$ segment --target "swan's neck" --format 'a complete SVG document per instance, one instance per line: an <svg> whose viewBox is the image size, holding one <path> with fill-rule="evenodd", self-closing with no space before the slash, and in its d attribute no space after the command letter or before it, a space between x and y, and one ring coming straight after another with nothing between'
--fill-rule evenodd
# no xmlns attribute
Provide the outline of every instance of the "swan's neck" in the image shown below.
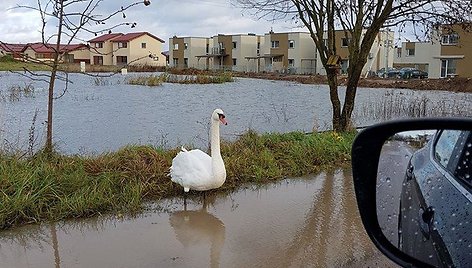
<svg viewBox="0 0 472 268"><path fill-rule="evenodd" d="M219 122L215 122L215 120L212 120L210 128L210 138L211 152L211 156L212 158L219 157L221 158L220 147L220 139L219 126Z"/></svg>
<svg viewBox="0 0 472 268"><path fill-rule="evenodd" d="M212 119L210 130L211 148L212 168L213 178L217 181L215 185L217 187L221 186L224 182L226 177L226 173L224 163L221 155L220 148L220 143L219 122Z"/></svg>

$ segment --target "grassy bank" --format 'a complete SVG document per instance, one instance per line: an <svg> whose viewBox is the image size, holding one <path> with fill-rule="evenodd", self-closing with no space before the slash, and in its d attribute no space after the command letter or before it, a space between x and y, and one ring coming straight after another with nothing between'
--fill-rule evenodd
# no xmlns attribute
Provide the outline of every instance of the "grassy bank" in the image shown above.
<svg viewBox="0 0 472 268"><path fill-rule="evenodd" d="M129 146L118 151L94 157L64 156L56 155L49 161L41 153L29 159L19 159L13 156L0 156L0 229L6 229L18 225L46 220L57 220L67 218L91 216L106 212L131 212L141 210L143 201L179 195L183 192L181 187L171 182L167 174L172 160L178 150L163 150L148 146ZM259 135L249 132L234 142L224 142L221 147L227 171L227 181L218 191L231 190L244 183L263 183L283 178L287 176L298 176L315 172L334 165L347 164L350 159L350 147L354 137L353 133L338 134L333 132L307 135L303 133L273 134Z"/></svg>
<svg viewBox="0 0 472 268"><path fill-rule="evenodd" d="M234 80L231 73L227 72L216 73L218 74L208 75L202 75L198 74L194 75L177 75L165 73L158 75L144 75L133 77L128 79L127 83L133 85L158 86L162 85L165 81L167 83L190 84L219 84L227 82L233 82Z"/></svg>

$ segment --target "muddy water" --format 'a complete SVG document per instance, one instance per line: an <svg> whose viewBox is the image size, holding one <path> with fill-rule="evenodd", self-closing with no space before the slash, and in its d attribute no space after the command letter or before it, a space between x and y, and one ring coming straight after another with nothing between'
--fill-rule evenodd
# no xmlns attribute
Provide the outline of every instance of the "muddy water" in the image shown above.
<svg viewBox="0 0 472 268"><path fill-rule="evenodd" d="M229 194L207 196L204 203L199 196L189 197L186 212L181 199L169 199L150 205L149 211L136 217L106 216L86 220L72 221L50 225L29 226L0 234L0 267L343 267L361 267L372 266L395 267L378 252L365 234L359 218L354 196L350 170L337 170L302 179L292 179L261 187L249 186Z"/></svg>

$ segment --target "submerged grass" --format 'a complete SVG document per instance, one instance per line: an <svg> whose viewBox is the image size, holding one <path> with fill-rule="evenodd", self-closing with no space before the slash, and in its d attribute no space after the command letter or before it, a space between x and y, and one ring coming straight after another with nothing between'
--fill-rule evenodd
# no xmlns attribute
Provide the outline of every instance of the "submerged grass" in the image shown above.
<svg viewBox="0 0 472 268"><path fill-rule="evenodd" d="M104 154L96 157L89 157L54 155L48 158L41 152L28 159L20 159L14 156L0 156L0 229L5 229L22 224L77 217L86 217L108 212L135 212L141 210L143 201L182 194L181 187L171 182L167 174L173 158L179 149L165 150L149 146L128 146L116 152ZM244 183L262 183L283 178L287 176L298 176L315 172L330 166L346 163L350 160L350 147L355 134L351 133L340 134L333 132L314 134L295 133L259 135L249 131L234 142L223 142L221 148L227 171L227 180L219 190L231 190Z"/></svg>
<svg viewBox="0 0 472 268"><path fill-rule="evenodd" d="M193 75L178 75L165 73L158 75L144 75L138 76L128 79L127 83L133 85L158 86L165 82L169 83L188 84L217 84L234 81L232 74L228 72L220 73L214 75L203 75L199 74Z"/></svg>

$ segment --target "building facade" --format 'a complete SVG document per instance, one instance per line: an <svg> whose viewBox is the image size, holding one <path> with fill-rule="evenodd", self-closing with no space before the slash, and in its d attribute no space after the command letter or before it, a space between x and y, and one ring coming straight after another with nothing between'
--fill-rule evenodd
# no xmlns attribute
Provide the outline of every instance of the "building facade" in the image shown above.
<svg viewBox="0 0 472 268"><path fill-rule="evenodd" d="M166 62L165 56L162 55L162 43L166 43L163 40L147 32L139 32L135 33L130 33L121 35L110 40L112 44L113 53L112 54L112 65L137 65L160 66L165 66Z"/></svg>
<svg viewBox="0 0 472 268"><path fill-rule="evenodd" d="M247 57L256 57L260 51L257 47L261 47L263 36L258 36L254 34L248 34L226 35L220 34L209 38L203 37L174 37L169 39L169 59L171 67L182 68L192 68L214 70L252 71L256 71L258 66L256 61L252 61Z"/></svg>
<svg viewBox="0 0 472 268"><path fill-rule="evenodd" d="M378 33L373 43L367 59L367 61L362 70L362 75L365 76L373 74L383 67L392 68L394 60L394 49L393 45L394 41L394 32L386 30ZM349 64L349 51L348 46L350 41L349 34L346 38L346 34L341 30L335 31L335 41L336 51L340 58L340 74L346 74ZM319 74L326 75L326 71L322 63L318 52L317 63L317 68L316 73ZM327 34L326 32L324 35L325 38L324 42L326 42ZM366 30L362 31L364 35Z"/></svg>
<svg viewBox="0 0 472 268"><path fill-rule="evenodd" d="M428 42L403 42L400 47L396 48L395 67L400 68L407 67L411 67L426 71L429 78L442 78L459 76L460 77L472 77L472 33L468 32L460 25L443 25L434 32L432 40Z"/></svg>
<svg viewBox="0 0 472 268"><path fill-rule="evenodd" d="M97 37L88 41L90 46L90 64L95 65L113 65L113 44L111 40L120 36L124 34L120 33L111 33L109 34L105 34Z"/></svg>
<svg viewBox="0 0 472 268"><path fill-rule="evenodd" d="M203 37L174 37L169 39L169 59L171 67L206 69L221 69L245 72L272 72L302 74L326 74L325 70L310 34L305 32L294 32L276 33L271 31L263 35L249 34L227 35L220 34L209 38ZM394 33L390 31L384 31L379 33L372 47L367 63L364 68L363 73L374 72L386 66L392 67L394 51L393 45ZM337 51L341 59L341 72L347 72L349 52L347 45L348 40L344 36L344 32L338 30L336 37Z"/></svg>

